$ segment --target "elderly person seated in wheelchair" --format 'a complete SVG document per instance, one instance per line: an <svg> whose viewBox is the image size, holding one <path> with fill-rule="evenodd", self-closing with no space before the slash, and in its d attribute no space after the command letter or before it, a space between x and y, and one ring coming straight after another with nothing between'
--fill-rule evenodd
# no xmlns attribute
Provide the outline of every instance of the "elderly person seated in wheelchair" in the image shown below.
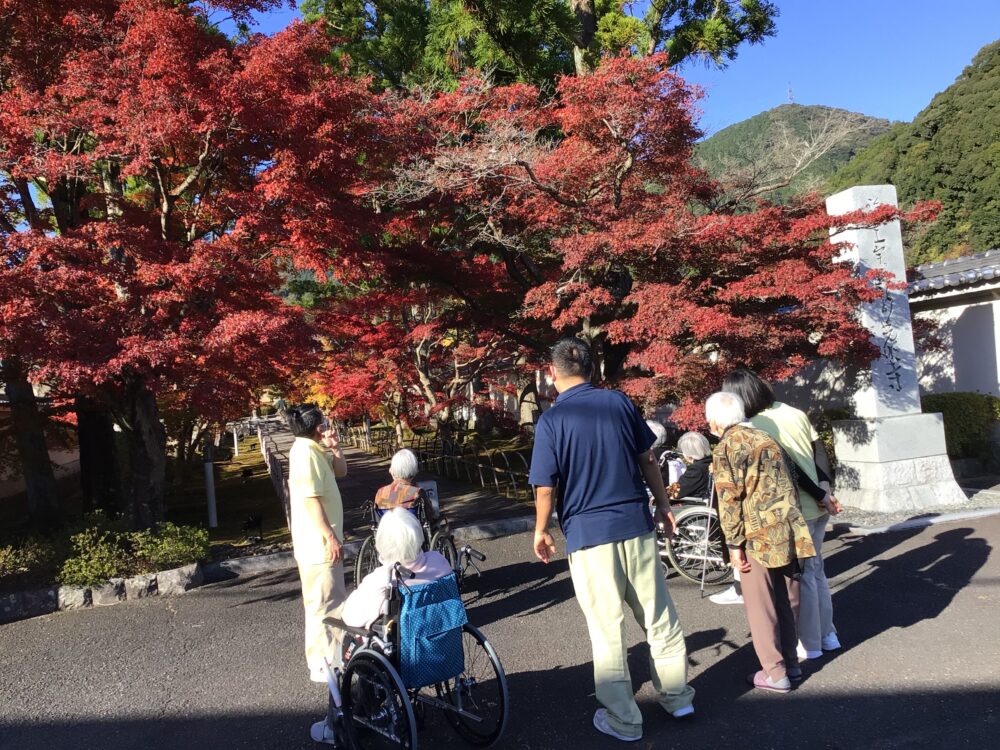
<svg viewBox="0 0 1000 750"><path fill-rule="evenodd" d="M425 491L413 482L419 471L418 459L410 449L403 449L396 452L391 460L389 471L393 481L377 490L375 498L376 508L381 512L399 507L413 510L418 503L426 503L427 497Z"/></svg>
<svg viewBox="0 0 1000 750"><path fill-rule="evenodd" d="M678 439L678 449L682 454L684 461L688 466L678 480L667 487L668 495L672 501L682 498L697 498L704 499L708 498L710 482L709 478L712 461L712 454L710 445L706 437L698 432L687 432Z"/></svg>
<svg viewBox="0 0 1000 750"><path fill-rule="evenodd" d="M347 626L359 628L368 628L381 616L385 614L386 594L390 586L393 567L397 562L412 572L415 577L405 582L412 586L437 580L453 572L452 566L444 556L435 551L423 552L424 534L420 523L414 514L398 506L385 512L380 521L375 536L375 545L381 565L364 577L354 592L349 595L341 612L341 618Z"/></svg>

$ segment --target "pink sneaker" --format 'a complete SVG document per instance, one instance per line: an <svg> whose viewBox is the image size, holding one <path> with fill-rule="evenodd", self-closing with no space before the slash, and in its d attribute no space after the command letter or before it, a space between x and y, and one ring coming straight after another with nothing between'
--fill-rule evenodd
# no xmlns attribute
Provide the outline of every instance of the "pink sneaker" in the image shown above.
<svg viewBox="0 0 1000 750"><path fill-rule="evenodd" d="M747 682L755 688L780 693L788 693L791 689L791 681L786 677L778 681L771 680L763 670L761 670L747 676Z"/></svg>

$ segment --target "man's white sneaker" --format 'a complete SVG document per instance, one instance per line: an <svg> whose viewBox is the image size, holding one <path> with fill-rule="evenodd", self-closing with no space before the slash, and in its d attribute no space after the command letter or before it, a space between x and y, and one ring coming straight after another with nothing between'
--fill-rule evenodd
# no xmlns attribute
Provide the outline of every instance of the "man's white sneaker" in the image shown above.
<svg viewBox="0 0 1000 750"><path fill-rule="evenodd" d="M735 586L731 586L724 591L709 597L710 601L717 604L743 604L744 600L742 596L736 592Z"/></svg>
<svg viewBox="0 0 1000 750"><path fill-rule="evenodd" d="M837 637L836 633L831 633L823 637L821 646L823 651L831 651L840 649L841 645Z"/></svg>
<svg viewBox="0 0 1000 750"><path fill-rule="evenodd" d="M801 642L799 642L797 648L797 655L800 661L818 658L822 656L822 651L810 651L805 648Z"/></svg>
<svg viewBox="0 0 1000 750"><path fill-rule="evenodd" d="M599 708L595 713L593 719L593 723L596 729L601 732L622 741L633 742L641 740L641 734L637 736L630 736L622 734L613 729L608 723L607 716L607 710L604 708Z"/></svg>
<svg viewBox="0 0 1000 750"><path fill-rule="evenodd" d="M310 731L310 738L316 742L332 745L337 745L334 733L327 724L326 720L321 720L312 725Z"/></svg>

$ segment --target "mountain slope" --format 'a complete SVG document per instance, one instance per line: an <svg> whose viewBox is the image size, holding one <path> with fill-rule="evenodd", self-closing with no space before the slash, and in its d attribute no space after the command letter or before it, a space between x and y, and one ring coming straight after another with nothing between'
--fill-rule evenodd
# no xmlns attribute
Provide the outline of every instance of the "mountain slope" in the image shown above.
<svg viewBox="0 0 1000 750"><path fill-rule="evenodd" d="M796 194L822 188L829 178L876 137L890 129L889 121L830 107L787 104L766 111L724 129L699 144L696 149L696 156L713 177L724 179L735 174L748 172L765 173L763 181L772 184L780 183L795 170L798 160L816 156L809 166L794 176L788 184L769 192L767 198L782 201Z"/></svg>
<svg viewBox="0 0 1000 750"><path fill-rule="evenodd" d="M1000 247L1000 40L982 48L952 86L935 96L929 105L911 123L894 125L888 132L879 137L834 175L827 187L832 192L854 185L891 183L896 185L900 201L904 207L922 199L939 199L944 207L936 223L907 233L907 261L916 264Z"/></svg>

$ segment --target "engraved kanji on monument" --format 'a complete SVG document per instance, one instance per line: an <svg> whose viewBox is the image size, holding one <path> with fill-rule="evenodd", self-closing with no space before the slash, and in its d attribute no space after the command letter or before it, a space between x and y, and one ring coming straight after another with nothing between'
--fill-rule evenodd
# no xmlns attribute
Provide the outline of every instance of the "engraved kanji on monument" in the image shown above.
<svg viewBox="0 0 1000 750"><path fill-rule="evenodd" d="M915 351L906 288L892 289L905 279L905 265L899 220L872 227L848 227L832 236L832 242L846 244L839 260L852 263L860 274L874 269L891 274L895 281L879 281L880 297L860 308L860 317L879 351L879 357L860 372L851 398L856 419L834 422L835 449L838 460L836 495L844 504L874 511L918 510L930 507L965 502L966 496L956 484L947 455L941 414L921 414ZM897 205L895 187L888 185L854 187L831 196L825 203L831 217L861 210L871 211L882 205Z"/></svg>

